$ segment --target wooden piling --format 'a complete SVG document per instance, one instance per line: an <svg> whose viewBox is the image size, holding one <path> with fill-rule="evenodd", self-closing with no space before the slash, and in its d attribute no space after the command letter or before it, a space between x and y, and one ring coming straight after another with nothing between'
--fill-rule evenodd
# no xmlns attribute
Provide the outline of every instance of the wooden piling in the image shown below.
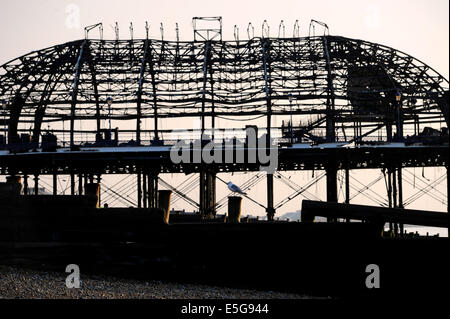
<svg viewBox="0 0 450 319"><path fill-rule="evenodd" d="M95 207L98 208L100 207L100 184L98 183L87 183L89 184L85 184L85 195L92 196L97 198Z"/></svg>
<svg viewBox="0 0 450 319"><path fill-rule="evenodd" d="M169 223L170 211L170 204L172 193L172 191L168 190L162 190L158 192L158 202L159 208L164 210L164 216L163 218L165 223Z"/></svg>
<svg viewBox="0 0 450 319"><path fill-rule="evenodd" d="M240 223L241 215L242 198L240 197L229 197L228 200L228 219L227 219L229 223Z"/></svg>

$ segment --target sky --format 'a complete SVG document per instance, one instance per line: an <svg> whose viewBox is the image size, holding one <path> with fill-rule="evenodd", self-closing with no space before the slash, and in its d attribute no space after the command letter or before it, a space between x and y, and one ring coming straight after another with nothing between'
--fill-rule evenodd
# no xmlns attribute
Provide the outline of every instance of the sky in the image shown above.
<svg viewBox="0 0 450 319"><path fill-rule="evenodd" d="M105 38L114 38L113 24L119 22L121 39L130 38L129 23L134 22L134 38L145 37L145 21L150 22L150 38L160 38L160 22L164 25L164 39L175 39L175 23L179 24L181 40L193 39L192 16L223 16L223 39L233 39L234 24L239 27L241 40L248 36L246 30L250 21L255 28L255 35L260 35L262 23L265 19L269 23L272 37L277 35L280 21L284 20L287 35L291 35L295 20L299 19L302 35L307 35L310 19L322 21L328 24L331 34L361 39L384 44L405 52L433 67L448 80L449 74L449 0L388 0L368 1L362 0L316 1L282 0L275 1L259 0L229 0L225 1L197 0L160 1L148 0L20 0L10 1L0 0L0 37L2 45L0 52L0 64L28 52L53 45L78 39L84 36L83 27L103 21L105 28Z"/></svg>
<svg viewBox="0 0 450 319"><path fill-rule="evenodd" d="M225 1L199 0L158 1L150 0L18 0L12 1L0 0L0 65L12 59L35 50L79 39L84 37L84 27L100 22L104 23L104 38L114 39L113 25L117 21L120 27L120 39L130 39L129 24L133 21L134 29L134 38L145 38L145 21L150 22L150 38L161 39L160 23L163 23L164 39L175 39L175 23L179 24L181 40L189 41L193 39L192 16L221 16L223 20L223 39L233 40L234 24L240 29L240 39L247 39L247 26L250 21L255 28L255 36L260 36L262 23L266 20L270 26L271 36L277 36L281 19L286 26L286 36L292 36L294 22L299 19L301 36L307 36L310 19L326 22L330 29L330 34L365 40L386 45L411 55L432 67L447 79L449 78L449 0L380 0L376 1L350 0L331 1L319 0L314 1L286 0L269 1L263 0L229 0ZM415 202L415 208L446 210L442 203L430 204L424 200ZM380 172L374 172L371 178L363 172L355 172L355 177L368 183ZM311 177L311 172L297 173L297 182L303 184ZM424 176L439 176L444 172L437 169L429 169L424 172ZM298 201L287 206L283 212L296 211L299 207ZM254 191L259 194L265 192L265 183L261 183ZM257 208L250 203L244 203L244 209L250 212ZM246 180L245 176L233 177L236 184ZM410 191L405 187L405 192L413 194L417 191L415 183ZM323 186L319 185L314 191L318 193L323 192ZM90 37L99 37L93 30ZM288 194L289 190L284 190L279 195ZM262 215L265 213L257 210L256 215ZM360 203L367 203L359 196ZM420 178L423 173L416 170Z"/></svg>

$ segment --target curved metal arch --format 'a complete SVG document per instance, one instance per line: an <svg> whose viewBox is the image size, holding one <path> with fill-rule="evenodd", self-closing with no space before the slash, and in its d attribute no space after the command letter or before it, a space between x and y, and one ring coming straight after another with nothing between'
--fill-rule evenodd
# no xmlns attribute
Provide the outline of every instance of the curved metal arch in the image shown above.
<svg viewBox="0 0 450 319"><path fill-rule="evenodd" d="M88 40L88 47L92 46L92 54L98 55L97 62L103 66L99 70L95 66L91 72L110 72L111 78L99 79L99 92L95 93L96 98L105 93L105 80L113 86L123 84L124 90L120 93L113 87L114 93L124 97L119 103L136 103L136 93L141 85L135 80L145 76L149 72L156 75L153 86L157 92L147 93L141 88L141 103L146 106L143 118L152 117L149 105L158 110L160 117L184 116L190 112L194 117L198 113L199 89L200 79L196 74L202 58L201 53L202 43L151 40L152 59L155 63L153 71L146 70L141 76L134 68L127 70L124 59L125 55L120 52L131 41L100 41L106 45L99 53L98 48L99 40ZM220 54L214 55L212 61L215 71L211 77L212 95L211 99L205 99L205 103L218 105L217 114L229 112L235 116L268 112L264 107L264 72L260 67L263 58L259 43L262 39L253 39L244 44L245 41L211 42L212 49ZM433 69L419 60L400 51L378 44L365 41L333 36L325 36L327 42L343 42L361 46L361 57L368 60L373 52L378 64L386 68L386 72L395 82L406 87L412 95L433 101L433 108L440 109L436 101L448 91L448 81ZM73 66L77 57L73 50L83 42L79 40L33 52L13 60L0 67L5 71L0 77L0 92L10 97L21 90L14 89L13 76L23 80L33 75L30 69L42 60L42 55L52 58L58 48L68 48L66 58L57 58L53 63L61 63L62 78L56 80L66 86L47 98L50 109L56 108L66 110L65 104L70 104L63 98L74 94L66 84L70 77L65 66ZM270 53L270 58L276 60L278 71L273 73L273 94L271 98L274 103L273 114L281 114L287 110L285 88L280 84L283 71L281 65L284 60L290 73L287 81L293 81L293 78L302 72L301 68L308 64L314 65L319 57L323 59L324 55L314 50L321 50L321 46L314 47L309 57L302 56L301 43L323 41L324 37L290 39L264 38L274 44ZM318 99L326 87L323 82L317 87L302 91L299 88L299 98L311 101ZM167 89L169 76L177 71L177 85L187 93L179 99L181 93ZM238 72L239 82L244 84L239 92L234 92L230 86L235 82L228 75ZM90 100L86 90L86 97L82 91L78 104L87 105L96 102ZM138 60L143 57L141 51L126 53L130 60ZM326 63L317 65L320 70L320 76L327 73L330 78L330 71L326 69ZM41 103L26 100L24 104L31 108L37 106ZM35 85L45 84L37 78L31 91L35 90ZM390 63L396 66L396 72L392 73L389 67ZM306 78L302 81L308 85L308 75L300 75ZM132 40L133 44L143 43L143 40ZM54 114L50 112L48 116L58 117L59 112ZM292 43L300 53L292 51ZM48 70L42 69L41 73L47 76ZM299 68L289 66L294 61ZM244 111L240 114L239 107L245 106ZM336 99L349 99L342 95ZM332 71L331 77L333 83L335 75ZM40 94L39 91L29 93L35 95ZM86 81L80 78L81 85ZM119 75L125 79L120 82ZM207 116L211 110L205 110ZM239 51L239 56L232 53ZM300 60L295 62L297 56ZM236 51L236 47L242 48Z"/></svg>
<svg viewBox="0 0 450 319"><path fill-rule="evenodd" d="M36 81L32 82L31 88L27 88L30 82L30 78L33 76L37 76L33 73L38 70L47 59L51 57L56 51L55 50L43 56L42 56L38 62L33 66L33 70L25 75L23 80L20 81L19 89L15 91L14 96L11 102L10 113L10 117L8 127L8 134L13 143L17 135L17 128L23 107L26 101L34 89L39 83ZM38 74L40 76L39 80L41 80L46 76L45 72L44 74ZM26 92L22 93L21 94L21 90L27 87Z"/></svg>

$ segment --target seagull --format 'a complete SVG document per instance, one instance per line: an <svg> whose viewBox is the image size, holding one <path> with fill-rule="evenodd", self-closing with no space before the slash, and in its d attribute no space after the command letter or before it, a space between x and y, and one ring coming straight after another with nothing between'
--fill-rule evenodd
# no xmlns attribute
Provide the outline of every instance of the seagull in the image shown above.
<svg viewBox="0 0 450 319"><path fill-rule="evenodd" d="M239 187L231 182L229 182L228 185L228 187L230 191L244 195L248 195L246 193L242 191Z"/></svg>

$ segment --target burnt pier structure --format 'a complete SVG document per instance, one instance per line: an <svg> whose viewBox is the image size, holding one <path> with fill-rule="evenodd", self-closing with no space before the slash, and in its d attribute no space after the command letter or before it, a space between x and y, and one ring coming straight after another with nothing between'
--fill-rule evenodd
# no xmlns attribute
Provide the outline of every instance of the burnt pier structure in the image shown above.
<svg viewBox="0 0 450 319"><path fill-rule="evenodd" d="M266 203L257 203L265 208L269 221L275 218L277 209L302 193L307 187L297 187L295 197L274 203L274 177L285 171L307 170L322 171L326 180L326 202L338 203L338 172L345 171L345 203L350 204L351 171L355 169L381 169L386 181L389 208L404 208L402 170L412 167L446 167L448 180L448 135L449 109L448 80L427 65L407 54L383 45L329 34L300 37L297 22L292 37L286 37L284 31L272 38L266 23L262 26L262 37L255 37L249 24L248 39L242 40L236 27L234 41L222 40L222 18L194 18L194 41L167 40L147 38L122 40L117 37L111 40L89 38L89 32L96 28L103 28L101 24L86 28L86 38L29 53L0 66L0 96L2 103L0 122L0 173L10 180L22 179L24 196L38 193L41 175L52 176L54 196L59 194L58 179L60 175L70 175L70 194L84 194L85 185L100 184L104 176L110 174L133 174L137 176L137 204L118 193L130 206L141 208L158 208L158 191L162 188L172 190L175 195L195 206L205 219L214 217L220 205L216 198L216 184L223 172L260 172L262 162L248 162L249 146L247 136L228 136L224 131L243 121L260 120L258 130L275 143L278 160L277 171L267 174ZM197 135L201 136L201 147L215 140L219 151L226 157L226 141L231 139L234 147L232 161L174 163L169 154L174 146L184 141L193 157L199 156L194 140ZM199 200L194 200L159 177L164 173L198 174ZM199 129L185 124L200 119ZM244 150L244 162L235 154L239 150ZM173 123L172 129L163 129L161 123Z"/></svg>

